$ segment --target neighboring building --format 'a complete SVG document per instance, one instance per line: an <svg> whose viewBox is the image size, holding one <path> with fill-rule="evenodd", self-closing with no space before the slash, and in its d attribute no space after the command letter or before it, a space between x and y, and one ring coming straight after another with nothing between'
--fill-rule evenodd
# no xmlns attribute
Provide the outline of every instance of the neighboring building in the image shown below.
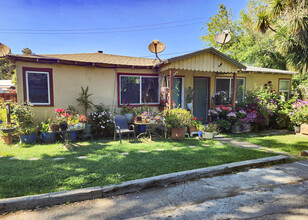
<svg viewBox="0 0 308 220"><path fill-rule="evenodd" d="M292 74L297 74L294 72L265 68L249 67L242 64L213 48L209 48L165 60L161 63L156 59L141 58L104 54L100 52L95 53L40 55L6 55L16 62L17 86L17 95L19 104L29 99L35 107L36 119L43 120L46 114L52 116L55 108L65 108L69 105L77 105L76 99L81 91L81 87L89 86L89 91L94 95L90 97L95 104L102 103L109 106L118 111L124 100L136 106L149 105L154 107L160 104L160 87L169 85L171 74L173 81L173 100L182 106L186 106L187 87L191 87L195 89L193 112L197 118L207 118L207 111L210 105L212 95L217 91L227 91L231 99L233 76L237 77L237 101L243 101L246 90L260 89L271 80L274 90L290 95Z"/></svg>
<svg viewBox="0 0 308 220"><path fill-rule="evenodd" d="M0 80L0 93L9 93L9 90L14 87L14 83L13 85L12 80Z"/></svg>

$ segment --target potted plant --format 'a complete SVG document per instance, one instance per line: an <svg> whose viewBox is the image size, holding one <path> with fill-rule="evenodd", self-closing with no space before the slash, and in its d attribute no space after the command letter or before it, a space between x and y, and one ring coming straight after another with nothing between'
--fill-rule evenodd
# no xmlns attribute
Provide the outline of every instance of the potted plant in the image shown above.
<svg viewBox="0 0 308 220"><path fill-rule="evenodd" d="M125 115L126 118L128 123L133 123L134 117L134 107L132 106L128 103L126 103L124 102L122 106L122 111L120 112L124 115Z"/></svg>
<svg viewBox="0 0 308 220"><path fill-rule="evenodd" d="M11 145L12 143L12 135L8 135L14 132L16 128L14 125L10 124L9 124L6 122L2 122L1 125L0 130L0 134L2 139L5 144Z"/></svg>
<svg viewBox="0 0 308 220"><path fill-rule="evenodd" d="M87 111L90 109L92 109L92 107L94 104L88 99L94 94L89 94L89 90L88 85L85 90L82 86L81 89L81 93L80 93L78 98L76 99L78 103L78 105L82 107L83 108L83 112L85 116L88 116ZM86 123L88 124L85 125L85 129L90 130L91 130L91 124Z"/></svg>
<svg viewBox="0 0 308 220"><path fill-rule="evenodd" d="M166 113L165 118L165 122L169 128L170 127L172 130L172 139L177 140L179 140L184 139L185 135L185 127L189 126L191 122L191 116L190 112L184 109L180 108L173 108L175 109L167 110Z"/></svg>
<svg viewBox="0 0 308 220"><path fill-rule="evenodd" d="M188 87L186 100L187 102L187 107L191 112L193 108L193 104L192 101L193 103L194 93L194 89L191 88L193 87Z"/></svg>
<svg viewBox="0 0 308 220"><path fill-rule="evenodd" d="M36 133L36 128L33 121L34 116L32 106L27 103L24 105L16 105L12 106L12 115L13 119L17 121L18 127L18 132L20 135L20 142L28 144L32 144L36 142L36 136L35 131Z"/></svg>
<svg viewBox="0 0 308 220"><path fill-rule="evenodd" d="M195 132L199 131L198 130L197 127L200 122L200 121L197 120L197 117L192 117L191 122L189 126L189 131L190 133Z"/></svg>
<svg viewBox="0 0 308 220"><path fill-rule="evenodd" d="M301 127L305 127L307 126L308 120L308 101L297 100L293 105L292 107L292 111L289 114L290 119L293 124L294 124L295 128L295 132L299 133L302 129ZM300 127L298 126L302 126Z"/></svg>
<svg viewBox="0 0 308 220"><path fill-rule="evenodd" d="M55 133L49 132L50 124L52 123L51 119L46 120L45 122L41 122L40 136L41 140L45 143L54 143L56 139L56 137Z"/></svg>
<svg viewBox="0 0 308 220"><path fill-rule="evenodd" d="M219 133L219 129L217 124L215 123L210 123L205 127L203 135L203 138L209 139L213 139L215 134L218 134Z"/></svg>

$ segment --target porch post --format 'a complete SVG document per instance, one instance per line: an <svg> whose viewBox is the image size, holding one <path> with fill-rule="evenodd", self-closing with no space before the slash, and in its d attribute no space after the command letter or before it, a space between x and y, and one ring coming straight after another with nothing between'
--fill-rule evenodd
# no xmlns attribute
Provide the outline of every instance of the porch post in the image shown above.
<svg viewBox="0 0 308 220"><path fill-rule="evenodd" d="M233 73L233 92L232 101L232 105L233 109L235 109L236 99L236 87L237 77L237 73Z"/></svg>
<svg viewBox="0 0 308 220"><path fill-rule="evenodd" d="M171 111L172 107L172 94L173 80L173 69L170 69L169 73L170 77L169 92L169 108Z"/></svg>

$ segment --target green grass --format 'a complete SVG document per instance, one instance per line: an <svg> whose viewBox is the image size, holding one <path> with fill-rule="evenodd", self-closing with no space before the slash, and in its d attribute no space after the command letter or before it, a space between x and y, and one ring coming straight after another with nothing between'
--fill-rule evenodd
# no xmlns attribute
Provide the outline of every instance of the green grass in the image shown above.
<svg viewBox="0 0 308 220"><path fill-rule="evenodd" d="M248 136L253 134L243 134L241 135L227 135L230 136L230 137L250 142L250 143L257 144L276 151L284 152L289 154L296 155L298 156L301 151L304 150L308 150L308 136L302 135L289 134L287 135L267 135L267 136L260 134L254 134L259 136L257 137L250 137Z"/></svg>
<svg viewBox="0 0 308 220"><path fill-rule="evenodd" d="M28 195L74 189L119 183L130 180L148 177L174 172L218 165L228 163L271 156L274 155L269 153L255 150L235 148L227 145L215 145L215 141L206 141L195 139L187 139L177 142L169 140L148 142L142 139L141 143L131 143L125 140L122 145L118 142L110 141L104 141L80 142L74 151L68 151L61 147L61 143L49 145L15 146L0 145L0 165L0 198L3 198ZM57 157L64 157L64 160L53 161ZM87 156L87 159L77 159L78 156ZM42 158L31 162L30 158ZM128 152L128 155L121 155L120 152ZM202 146L204 144L210 144L209 148ZM19 157L15 160L8 159L11 157ZM138 152L144 149L147 153ZM164 151L158 151L155 149L164 149ZM196 146L196 148L191 148L188 146ZM171 149L174 147L178 147L178 149Z"/></svg>

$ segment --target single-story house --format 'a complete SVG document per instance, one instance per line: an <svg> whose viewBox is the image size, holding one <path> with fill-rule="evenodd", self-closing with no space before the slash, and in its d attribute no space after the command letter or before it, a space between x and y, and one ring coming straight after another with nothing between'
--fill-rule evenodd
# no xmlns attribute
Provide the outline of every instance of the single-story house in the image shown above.
<svg viewBox="0 0 308 220"><path fill-rule="evenodd" d="M193 113L196 117L207 119L207 111L210 106L212 95L218 91L226 91L231 99L233 88L233 79L236 79L236 101L243 101L246 91L260 88L271 81L274 89L289 96L291 87L291 78L295 72L273 69L246 66L213 48L208 48L194 52L164 60L113 55L105 54L100 51L96 53L64 54L33 55L6 55L16 63L18 104L28 100L33 104L37 120L43 120L46 114L53 117L55 108L65 108L69 105L77 105L76 99L81 91L81 87L89 86L92 101L96 104L102 103L119 112L123 102L138 106L147 105L157 107L160 103L160 87L173 87L171 94L172 100L182 107L186 107L186 100L188 87L194 88Z"/></svg>

